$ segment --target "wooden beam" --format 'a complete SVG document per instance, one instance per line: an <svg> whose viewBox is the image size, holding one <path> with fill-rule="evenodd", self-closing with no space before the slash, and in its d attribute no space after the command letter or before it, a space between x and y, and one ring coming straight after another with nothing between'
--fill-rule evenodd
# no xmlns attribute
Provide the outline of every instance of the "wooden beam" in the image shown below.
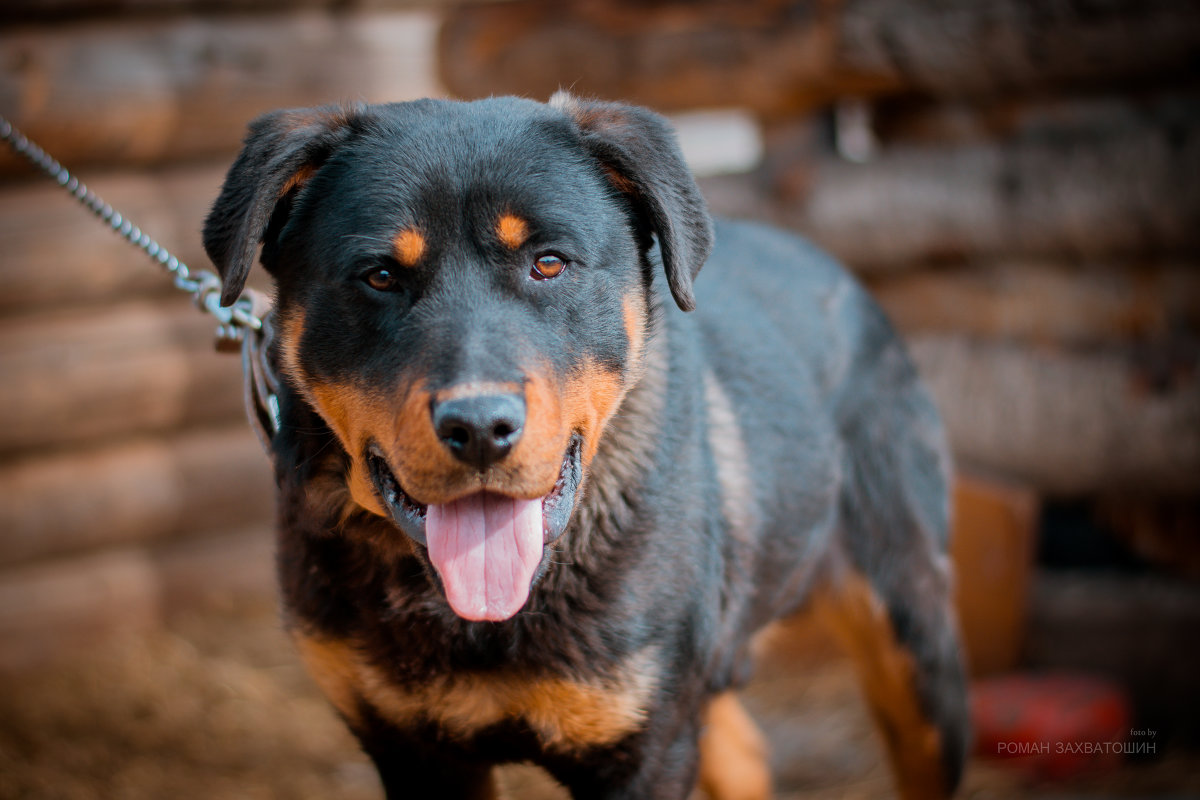
<svg viewBox="0 0 1200 800"><path fill-rule="evenodd" d="M0 670L27 669L70 653L83 653L90 647L120 636L136 635L159 626L163 618L160 581L157 570L148 555L139 550L118 550L102 554L0 571Z"/></svg>
<svg viewBox="0 0 1200 800"><path fill-rule="evenodd" d="M509 93L544 98L564 86L580 94L627 100L665 110L727 105L776 112L810 108L829 99L836 57L837 3L824 1L799 5L770 2L725 3L561 2L554 0L520 0L508 3L461 5L447 16L438 47L440 77L453 92L466 98Z"/></svg>
<svg viewBox="0 0 1200 800"><path fill-rule="evenodd" d="M155 303L132 302L97 311L0 319L0 407L5 409L5 425L0 428L0 454L84 445L119 436L172 431L185 426L230 422L242 417L242 384L240 358L213 351L214 320L194 309L185 298L175 297Z"/></svg>
<svg viewBox="0 0 1200 800"><path fill-rule="evenodd" d="M705 182L713 210L737 215L765 211L773 221L806 234L852 266L868 272L927 263L958 263L981 256L1068 257L1079 259L1112 259L1123 256L1200 255L1200 184L1189 177L1200 173L1200 125L1175 129L1149 126L1099 135L1091 133L959 146L895 146L867 163L858 164L827 157L774 164L772 173Z"/></svg>
<svg viewBox="0 0 1200 800"><path fill-rule="evenodd" d="M207 607L244 607L245 603L271 602L276 592L273 571L273 537L268 527L255 526L196 537L149 550L138 548L118 548L95 554L0 569L0 673L25 670L66 658L86 654L88 649L122 637L143 635L161 626L168 614L188 613Z"/></svg>
<svg viewBox="0 0 1200 800"><path fill-rule="evenodd" d="M0 316L54 308L106 304L147 296L161 297L177 292L163 269L96 219L56 184L47 181L0 188L0 241L4 241L4 257L0 261ZM202 249L200 235L203 220L219 189L227 165L207 167L188 167L156 174L111 173L83 176L89 187L193 269L214 271Z"/></svg>
<svg viewBox="0 0 1200 800"><path fill-rule="evenodd" d="M848 72L895 82L906 89L946 96L1000 96L1020 91L1072 87L1100 87L1109 91L1116 85L1145 81L1151 87L1188 73L1200 40L1200 21L1190 8L1173 0L1116 0L1095 4L1048 4L1027 0L990 0L986 4L965 0L916 4L902 0L848 0L843 10L839 65Z"/></svg>
<svg viewBox="0 0 1200 800"><path fill-rule="evenodd" d="M254 602L273 603L278 595L275 573L275 536L270 525L256 525L169 543L152 551L152 557L161 577L163 605L166 614L171 615L215 607L231 611Z"/></svg>
<svg viewBox="0 0 1200 800"><path fill-rule="evenodd" d="M1075 347L1108 347L1169 342L1178 330L1200 331L1200 269L1190 262L1127 264L1002 260L936 269L900 270L869 275L867 285L900 330L909 335L941 334L1033 344Z"/></svg>
<svg viewBox="0 0 1200 800"><path fill-rule="evenodd" d="M250 119L275 108L353 101L396 101L441 93L432 74L436 16L426 11L337 15L313 10L284 15L209 17L186 16L117 24L81 23L42 28L16 27L0 33L6 68L0 72L0 106L13 123L70 169L93 163L150 165L233 152L239 147ZM0 175L31 171L6 149L0 152Z"/></svg>
<svg viewBox="0 0 1200 800"><path fill-rule="evenodd" d="M28 23L32 24L53 23L58 24L75 19L161 17L169 15L229 13L275 13L314 9L337 11L346 8L346 0L7 0L0 8L0 25ZM386 9L436 8L442 0L354 0L355 8Z"/></svg>
<svg viewBox="0 0 1200 800"><path fill-rule="evenodd" d="M460 4L446 19L438 55L441 78L454 93L468 97L508 92L543 97L559 87L669 109L736 105L772 115L803 111L841 96L917 92L948 96L993 95L1022 90L1090 86L1110 87L1115 83L1156 85L1169 76L1189 74L1200 37L1200 21L1187 5L1167 0L1119 0L1101 5L1041 4L1021 0L955 1L919 5L901 0L858 0L788 3L771 0L642 3L638 0L519 0L515 2Z"/></svg>
<svg viewBox="0 0 1200 800"><path fill-rule="evenodd" d="M6 490L0 497L0 566L105 547L183 536L204 530L257 525L268 528L273 514L271 467L249 425L240 422L228 427L188 431L180 436L142 439L101 449L17 460L0 466L0 483Z"/></svg>
<svg viewBox="0 0 1200 800"><path fill-rule="evenodd" d="M960 336L911 336L911 351L946 421L951 445L959 464L984 473L1013 478L1045 495L1074 495L1118 489L1130 492L1142 488L1164 493L1200 490L1200 379L1191 363L1157 374L1135 360L1126 348L1074 351L1050 347L1021 346L1003 342L970 341Z"/></svg>

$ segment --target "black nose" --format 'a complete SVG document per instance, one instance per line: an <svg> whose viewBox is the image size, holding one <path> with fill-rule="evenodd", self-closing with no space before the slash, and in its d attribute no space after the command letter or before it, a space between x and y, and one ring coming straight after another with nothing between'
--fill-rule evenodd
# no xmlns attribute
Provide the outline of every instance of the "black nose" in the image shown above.
<svg viewBox="0 0 1200 800"><path fill-rule="evenodd" d="M432 410L433 424L438 437L457 459L483 470L505 457L519 439L522 431L526 412L524 399L519 395L480 395L434 403Z"/></svg>

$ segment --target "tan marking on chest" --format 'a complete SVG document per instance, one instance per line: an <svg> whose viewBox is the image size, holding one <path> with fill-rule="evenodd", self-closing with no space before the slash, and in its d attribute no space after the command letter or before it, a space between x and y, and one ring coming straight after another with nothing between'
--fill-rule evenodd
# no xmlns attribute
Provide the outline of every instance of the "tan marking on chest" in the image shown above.
<svg viewBox="0 0 1200 800"><path fill-rule="evenodd" d="M357 677L359 657L351 646L341 641L309 636L293 630L292 637L300 656L313 680L334 706L352 726L361 720L358 705Z"/></svg>
<svg viewBox="0 0 1200 800"><path fill-rule="evenodd" d="M570 751L612 744L636 730L645 722L648 705L659 681L655 649L648 648L634 655L610 676L579 679L552 677L533 678L515 674L467 674L438 680L411 691L390 683L381 671L346 643L317 639L296 634L300 652L314 678L336 707L353 722L358 701L369 704L383 717L400 726L433 722L452 736L464 739L502 722L525 722L548 750Z"/></svg>
<svg viewBox="0 0 1200 800"><path fill-rule="evenodd" d="M484 729L509 720L527 723L547 749L568 751L612 744L638 729L645 721L648 702L659 682L652 655L645 652L635 657L609 679L576 680L560 678L533 679L515 675L471 675L440 681L413 693L387 684L368 668L366 698L383 714L399 724L422 718L431 720L455 736L467 738Z"/></svg>

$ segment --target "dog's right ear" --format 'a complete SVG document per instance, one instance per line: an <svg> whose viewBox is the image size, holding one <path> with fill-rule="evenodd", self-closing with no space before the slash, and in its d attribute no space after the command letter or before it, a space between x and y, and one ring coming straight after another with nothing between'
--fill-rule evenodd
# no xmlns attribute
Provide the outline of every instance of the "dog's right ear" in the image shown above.
<svg viewBox="0 0 1200 800"><path fill-rule="evenodd" d="M291 199L329 156L349 135L360 112L355 108L325 107L312 109L275 111L252 121L242 150L228 172L220 194L204 224L203 246L222 278L221 304L227 306L235 302L243 289L257 250L280 203Z"/></svg>
<svg viewBox="0 0 1200 800"><path fill-rule="evenodd" d="M566 114L577 126L584 146L601 164L615 188L630 198L635 208L657 237L669 288L678 306L686 312L695 308L693 282L713 247L712 221L703 197L680 151L675 135L666 119L647 109L618 103L580 99L560 90L550 100L550 105Z"/></svg>

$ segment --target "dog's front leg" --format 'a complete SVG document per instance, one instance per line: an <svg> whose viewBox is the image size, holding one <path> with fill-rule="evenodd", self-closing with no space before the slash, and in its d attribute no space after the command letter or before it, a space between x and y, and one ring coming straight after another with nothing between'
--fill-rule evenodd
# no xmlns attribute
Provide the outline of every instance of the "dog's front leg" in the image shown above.
<svg viewBox="0 0 1200 800"><path fill-rule="evenodd" d="M490 764L448 756L441 750L422 745L420 739L387 727L381 727L366 731L355 731L365 751L376 765L387 800L497 800L499 796Z"/></svg>
<svg viewBox="0 0 1200 800"><path fill-rule="evenodd" d="M544 765L551 774L568 789L574 800L687 800L696 784L699 760L699 722L684 724L686 729L670 734L652 728L641 732L614 746L590 751L585 755L562 760L554 759Z"/></svg>

